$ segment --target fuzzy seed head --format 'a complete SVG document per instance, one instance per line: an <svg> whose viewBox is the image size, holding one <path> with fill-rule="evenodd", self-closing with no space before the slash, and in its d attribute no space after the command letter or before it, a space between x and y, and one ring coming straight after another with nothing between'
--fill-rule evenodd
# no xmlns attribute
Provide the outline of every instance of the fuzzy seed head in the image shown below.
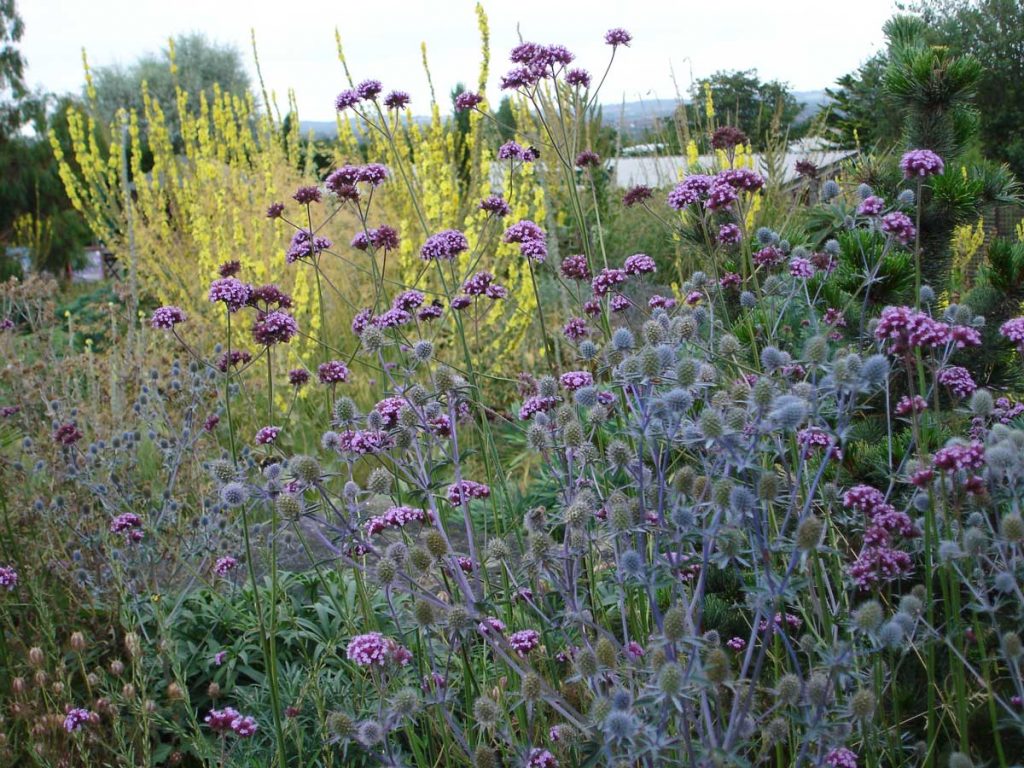
<svg viewBox="0 0 1024 768"><path fill-rule="evenodd" d="M409 560L412 566L420 573L427 573L430 569L433 562L433 558L428 550L418 546L412 549L409 554Z"/></svg>
<svg viewBox="0 0 1024 768"><path fill-rule="evenodd" d="M1024 540L1024 521L1020 514L1012 513L1004 516L1000 522L1000 532L1002 537L1008 542L1017 543Z"/></svg>
<svg viewBox="0 0 1024 768"><path fill-rule="evenodd" d="M277 497L276 502L277 509L279 513L284 519L293 521L298 519L302 514L303 510L303 506L301 498L295 494L283 493Z"/></svg>
<svg viewBox="0 0 1024 768"><path fill-rule="evenodd" d="M861 604L855 612L853 616L856 627L863 632L871 632L876 630L882 622L884 618L884 613L881 604L875 600L870 600Z"/></svg>
<svg viewBox="0 0 1024 768"><path fill-rule="evenodd" d="M861 688L851 697L849 706L851 715L857 720L866 721L871 719L874 715L876 707L877 701L875 694L869 689L865 688Z"/></svg>
<svg viewBox="0 0 1024 768"><path fill-rule="evenodd" d="M598 640L595 648L597 659L601 666L607 668L615 668L617 665L617 651L614 643L608 638L603 637Z"/></svg>
<svg viewBox="0 0 1024 768"><path fill-rule="evenodd" d="M684 611L681 606L676 605L668 609L663 618L663 631L666 639L670 642L674 643L680 641L685 636L686 628L686 620Z"/></svg>
<svg viewBox="0 0 1024 768"><path fill-rule="evenodd" d="M531 672L525 675L522 682L522 694L527 701L536 701L540 698L542 691L542 682L540 677L536 674Z"/></svg>
<svg viewBox="0 0 1024 768"><path fill-rule="evenodd" d="M487 729L493 727L498 723L500 716L500 709L497 703L493 699L488 696L480 696L475 701L473 707L473 714L476 721Z"/></svg>
<svg viewBox="0 0 1024 768"><path fill-rule="evenodd" d="M824 527L824 523L822 519L814 514L809 514L800 524L797 529L796 540L797 547L802 551L810 551L816 549L820 541Z"/></svg>
<svg viewBox="0 0 1024 768"><path fill-rule="evenodd" d="M425 543L428 551L434 558L439 559L448 554L448 544L443 534L436 529L429 529L425 536Z"/></svg>
<svg viewBox="0 0 1024 768"><path fill-rule="evenodd" d="M669 662L662 665L658 676L658 686L660 691L667 696L674 696L678 694L682 687L684 676L682 667L676 662Z"/></svg>
<svg viewBox="0 0 1024 768"><path fill-rule="evenodd" d="M575 666L577 671L580 676L586 678L592 677L598 672L598 659L594 651L585 648L578 652L575 659Z"/></svg>
<svg viewBox="0 0 1024 768"><path fill-rule="evenodd" d="M819 672L812 674L808 680L806 688L806 695L808 700L812 705L820 707L827 705L830 695L830 684L827 676Z"/></svg>
<svg viewBox="0 0 1024 768"><path fill-rule="evenodd" d="M801 681L795 674L785 674L778 682L776 692L780 701L786 705L792 705L798 701L801 693Z"/></svg>
<svg viewBox="0 0 1024 768"><path fill-rule="evenodd" d="M474 752L473 761L474 768L497 768L498 764L498 760L494 751L486 745L482 744L477 746Z"/></svg>

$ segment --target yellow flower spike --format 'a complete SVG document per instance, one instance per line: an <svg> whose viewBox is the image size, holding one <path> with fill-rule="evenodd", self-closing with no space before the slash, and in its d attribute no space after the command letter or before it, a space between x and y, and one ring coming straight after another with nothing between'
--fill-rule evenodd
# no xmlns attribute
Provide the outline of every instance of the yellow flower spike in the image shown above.
<svg viewBox="0 0 1024 768"><path fill-rule="evenodd" d="M713 119L715 115L715 111L711 86L709 82L704 82L705 110L706 117L710 123Z"/></svg>
<svg viewBox="0 0 1024 768"><path fill-rule="evenodd" d="M699 151L695 140L691 139L687 144L686 148L687 166L688 173L695 173L699 160Z"/></svg>

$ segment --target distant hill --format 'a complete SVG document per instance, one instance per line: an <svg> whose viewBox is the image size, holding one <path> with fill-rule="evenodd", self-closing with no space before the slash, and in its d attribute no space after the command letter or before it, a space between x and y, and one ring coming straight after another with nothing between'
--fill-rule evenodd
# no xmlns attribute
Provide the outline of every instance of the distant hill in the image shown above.
<svg viewBox="0 0 1024 768"><path fill-rule="evenodd" d="M605 121L610 124L622 127L627 135L644 133L657 120L672 115L677 103L676 99L652 99L632 101L618 104L602 104ZM792 92L795 98L803 107L797 118L798 123L814 116L827 101L825 89L817 90ZM331 138L336 136L336 123L332 121L315 121L303 120L300 124L304 134L312 130L316 138ZM415 115L414 120L421 123L428 121L429 117Z"/></svg>

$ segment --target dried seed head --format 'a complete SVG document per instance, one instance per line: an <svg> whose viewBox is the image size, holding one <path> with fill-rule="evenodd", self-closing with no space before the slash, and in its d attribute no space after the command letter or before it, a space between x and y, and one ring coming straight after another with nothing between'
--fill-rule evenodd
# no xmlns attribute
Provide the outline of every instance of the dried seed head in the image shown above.
<svg viewBox="0 0 1024 768"><path fill-rule="evenodd" d="M475 749L473 759L474 768L497 768L498 764L498 759L494 751L486 745L480 744Z"/></svg>
<svg viewBox="0 0 1024 768"><path fill-rule="evenodd" d="M209 469L211 476L218 482L223 484L231 481L236 476L236 468L232 463L226 460L216 460L210 463Z"/></svg>
<svg viewBox="0 0 1024 768"><path fill-rule="evenodd" d="M428 627L436 621L436 613L433 604L425 600L418 600L415 605L414 610L414 615L417 622L421 627Z"/></svg>

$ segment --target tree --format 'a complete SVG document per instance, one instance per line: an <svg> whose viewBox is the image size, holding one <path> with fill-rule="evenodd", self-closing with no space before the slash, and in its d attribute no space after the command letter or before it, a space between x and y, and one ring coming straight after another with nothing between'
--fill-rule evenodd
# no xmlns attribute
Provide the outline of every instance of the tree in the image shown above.
<svg viewBox="0 0 1024 768"><path fill-rule="evenodd" d="M978 114L972 103L976 88L983 75L981 64L970 54L957 55L947 47L929 44L926 36L927 24L917 16L897 15L883 26L888 42L889 63L884 74L884 86L886 93L901 105L905 116L904 139L908 147L931 149L948 161L960 156L977 130Z"/></svg>
<svg viewBox="0 0 1024 768"><path fill-rule="evenodd" d="M709 77L698 80L692 87L691 96L697 108L691 111L697 116L705 114L708 88L710 91L718 125L733 125L743 130L751 137L756 148L763 148L772 134L777 130L784 134L793 127L801 106L791 92L787 84L776 80L765 82L760 80L755 69L740 71L718 71Z"/></svg>
<svg viewBox="0 0 1024 768"><path fill-rule="evenodd" d="M21 123L19 104L26 95L24 80L25 61L17 46L23 34L24 26L16 8L14 0L0 0L0 143L17 130Z"/></svg>
<svg viewBox="0 0 1024 768"><path fill-rule="evenodd" d="M1020 0L922 0L914 8L926 26L926 34L932 43L947 47L953 56L971 56L978 62L984 73L976 85L975 103L978 108L979 134L985 156L995 161L1007 163L1019 178L1024 176L1024 91L1021 86L1024 76L1024 5Z"/></svg>
<svg viewBox="0 0 1024 768"><path fill-rule="evenodd" d="M112 123L119 109L135 110L141 114L143 108L142 85L146 83L149 94L159 102L169 120L173 134L177 136L179 129L176 105L176 85L189 96L189 110L198 111L201 95L211 96L215 86L224 92L243 95L249 90L250 80L237 49L229 45L221 45L210 41L200 32L177 36L168 46L156 54L147 54L128 67L113 65L96 68L92 74L96 95L95 105L100 123L106 125Z"/></svg>
<svg viewBox="0 0 1024 768"><path fill-rule="evenodd" d="M879 52L870 58L855 71L847 74L836 80L837 87L826 89L826 94L829 100L826 125L833 130L833 137L845 147L861 146L870 149L888 150L897 145L902 137L903 123L898 108L884 88L884 79L889 60L887 52Z"/></svg>

